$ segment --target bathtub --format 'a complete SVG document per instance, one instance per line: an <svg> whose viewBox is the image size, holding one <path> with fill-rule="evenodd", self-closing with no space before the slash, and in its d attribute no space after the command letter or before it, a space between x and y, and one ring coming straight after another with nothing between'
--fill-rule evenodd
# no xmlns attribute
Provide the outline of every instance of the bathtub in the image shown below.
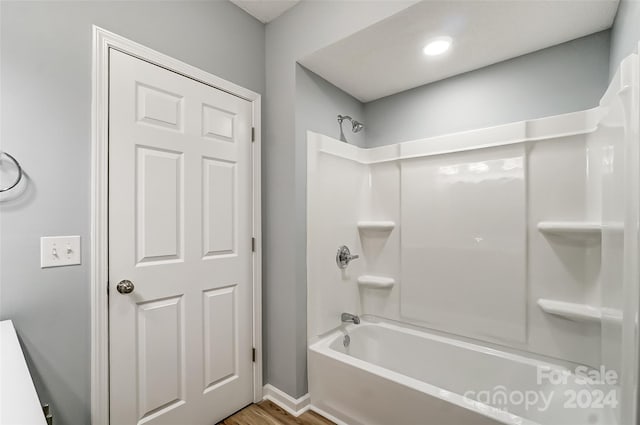
<svg viewBox="0 0 640 425"><path fill-rule="evenodd" d="M615 386L606 387L601 383L590 383L579 370L577 374L559 365L374 319L369 317L358 325L342 326L310 345L308 350L309 388L312 409L342 424L355 425L492 425L499 424L546 425L616 425L614 403L618 393ZM345 334L351 339L348 347L343 346Z"/></svg>

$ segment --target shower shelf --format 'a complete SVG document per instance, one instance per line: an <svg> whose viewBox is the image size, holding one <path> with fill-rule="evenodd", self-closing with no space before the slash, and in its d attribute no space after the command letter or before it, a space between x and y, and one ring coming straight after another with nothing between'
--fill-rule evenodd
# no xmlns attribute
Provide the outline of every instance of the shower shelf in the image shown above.
<svg viewBox="0 0 640 425"><path fill-rule="evenodd" d="M602 321L602 309L599 307L595 307L590 305L573 303L547 299L539 299L537 303L540 308L546 313L553 315L562 317L570 320L577 321L599 323Z"/></svg>
<svg viewBox="0 0 640 425"><path fill-rule="evenodd" d="M396 223L392 221L358 221L357 226L360 231L369 231L388 232L394 229Z"/></svg>
<svg viewBox="0 0 640 425"><path fill-rule="evenodd" d="M547 299L538 299L538 306L546 313L566 318L570 320L597 323L602 323L602 322L618 324L622 324L622 314L621 310L617 309L596 307L587 305Z"/></svg>
<svg viewBox="0 0 640 425"><path fill-rule="evenodd" d="M584 239L596 239L601 237L602 229L602 224L598 222L580 221L540 221L537 226L538 230L543 233L563 236Z"/></svg>
<svg viewBox="0 0 640 425"><path fill-rule="evenodd" d="M382 289L388 289L393 287L396 281L392 278L377 276L367 275L363 275L358 277L357 281L360 286L369 288Z"/></svg>

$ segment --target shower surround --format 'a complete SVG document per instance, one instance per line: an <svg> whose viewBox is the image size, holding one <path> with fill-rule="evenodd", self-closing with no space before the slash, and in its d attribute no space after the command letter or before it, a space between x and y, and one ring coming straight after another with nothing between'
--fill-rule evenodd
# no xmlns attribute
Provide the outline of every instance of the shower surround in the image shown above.
<svg viewBox="0 0 640 425"><path fill-rule="evenodd" d="M598 107L584 111L365 150L316 133L308 133L307 236L309 371L311 406L321 413L346 424L384 424L384 414L375 415L381 399L399 424L409 424L426 415L445 414L440 422L456 424L496 423L553 425L570 423L627 424L636 415L632 397L637 379L635 336L638 305L638 121L639 111L637 54L625 59ZM541 391L539 371L563 371L569 382L542 389L564 399L566 390L608 398L601 409L570 408L554 399L545 414L480 396L471 390ZM581 384L580 370L610 370L618 378L590 387ZM333 253L343 244L362 257L343 270L336 268ZM364 315L363 325L341 325L341 312ZM501 382L488 379L493 374L471 373L476 369L497 373L501 368L512 370ZM351 334L351 347L342 347L343 334Z"/></svg>

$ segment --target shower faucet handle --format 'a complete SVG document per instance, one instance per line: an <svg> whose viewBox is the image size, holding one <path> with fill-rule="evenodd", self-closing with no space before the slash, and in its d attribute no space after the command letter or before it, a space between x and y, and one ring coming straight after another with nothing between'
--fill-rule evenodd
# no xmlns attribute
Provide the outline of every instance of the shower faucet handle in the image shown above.
<svg viewBox="0 0 640 425"><path fill-rule="evenodd" d="M359 258L359 255L352 255L348 247L344 245L339 247L336 256L336 262L337 266L341 269L345 269L351 261Z"/></svg>

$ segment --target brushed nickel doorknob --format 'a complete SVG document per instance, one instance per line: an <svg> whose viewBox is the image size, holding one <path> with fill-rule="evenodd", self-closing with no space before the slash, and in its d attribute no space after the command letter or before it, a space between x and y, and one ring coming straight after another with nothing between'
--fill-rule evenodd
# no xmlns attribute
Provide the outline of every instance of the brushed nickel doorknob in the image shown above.
<svg viewBox="0 0 640 425"><path fill-rule="evenodd" d="M134 284L131 281L127 280L123 280L118 283L116 287L118 292L122 294L129 294L133 292L135 288Z"/></svg>

